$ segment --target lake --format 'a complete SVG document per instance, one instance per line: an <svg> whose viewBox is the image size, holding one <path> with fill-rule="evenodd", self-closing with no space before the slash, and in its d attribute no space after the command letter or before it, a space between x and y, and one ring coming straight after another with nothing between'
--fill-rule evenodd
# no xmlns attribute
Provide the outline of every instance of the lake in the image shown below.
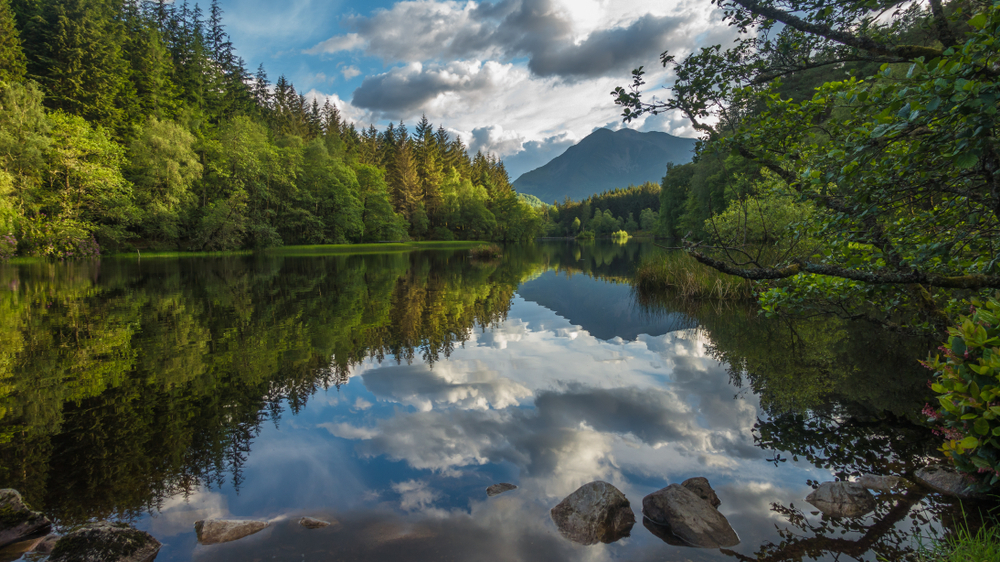
<svg viewBox="0 0 1000 562"><path fill-rule="evenodd" d="M907 475L936 453L933 436L911 420L929 398L928 372L915 362L937 344L835 319L796 322L760 318L752 305L672 301L669 295L636 297L627 281L638 260L661 251L649 244L551 242L507 250L503 261L477 262L460 249L374 254L161 259L105 258L98 262L0 264L0 487L12 487L64 529L92 519L124 519L163 542L157 561L352 560L856 560L898 559L928 537L948 534L961 514L954 503L918 490L877 494L875 512L855 519L824 517L803 499L821 482L870 474ZM668 544L643 527L640 511L643 495L694 476L708 477L741 544L728 549L698 549ZM548 511L579 486L594 480L608 481L625 493L640 520L627 537L611 544L579 545L561 536ZM232 543L199 546L192 524L204 518L258 518L272 522L264 531ZM307 530L296 523L303 515L336 522L323 529ZM518 489L487 498L487 485L510 482Z"/></svg>

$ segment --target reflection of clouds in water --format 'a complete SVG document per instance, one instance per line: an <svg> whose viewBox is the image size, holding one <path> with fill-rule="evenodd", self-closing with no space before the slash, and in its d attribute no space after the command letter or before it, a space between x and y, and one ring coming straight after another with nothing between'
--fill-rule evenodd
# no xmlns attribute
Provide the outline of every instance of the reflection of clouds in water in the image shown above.
<svg viewBox="0 0 1000 562"><path fill-rule="evenodd" d="M227 500L221 493L202 490L198 490L189 495L179 494L165 499L155 514L149 519L149 532L159 537L171 537L192 531L194 524L197 520L213 518L223 518L228 515Z"/></svg>
<svg viewBox="0 0 1000 562"><path fill-rule="evenodd" d="M639 443L650 448L667 448L652 455L629 455L629 463L642 463L635 470L662 474L679 457L695 458L703 467L730 469L736 466L732 460L751 450L757 459L762 452L745 443L749 438L749 427L706 427L697 422L706 417L672 390L631 387L605 389L588 387L573 383L560 390L542 391L537 396L534 409L404 412L378 421L374 429L340 427L337 434L346 438L353 430L362 440L361 453L372 456L383 454L406 461L413 467L444 472L465 466L509 462L521 468L524 476L536 479L545 492L552 495L567 493L579 485L594 479L621 480L620 471L613 452L618 444ZM730 411L728 417L715 414L712 418L752 424L752 419Z"/></svg>
<svg viewBox="0 0 1000 562"><path fill-rule="evenodd" d="M507 378L498 376L496 371L477 361L451 361L438 363L433 369L424 364L387 367L369 372L362 377L367 389L379 398L413 406L422 411L430 411L435 404L452 406L463 409L485 410L491 408L502 409L518 405L520 400L531 395L531 391L526 387Z"/></svg>
<svg viewBox="0 0 1000 562"><path fill-rule="evenodd" d="M405 511L425 510L430 507L435 501L441 497L441 493L430 488L426 481L410 480L404 482L392 483L392 489L400 495L400 507Z"/></svg>

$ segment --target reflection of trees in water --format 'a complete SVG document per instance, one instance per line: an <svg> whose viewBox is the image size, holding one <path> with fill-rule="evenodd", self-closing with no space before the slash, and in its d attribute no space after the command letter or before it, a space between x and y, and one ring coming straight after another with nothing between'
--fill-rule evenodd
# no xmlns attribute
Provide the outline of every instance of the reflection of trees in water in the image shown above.
<svg viewBox="0 0 1000 562"><path fill-rule="evenodd" d="M771 509L785 518L790 527L778 528L778 533L781 538L779 543L767 542L759 548L752 558L723 548L723 553L745 562L774 562L790 560L816 559L832 554L835 561L842 554L858 560L870 551L880 560L903 560L916 549L913 539L934 520L939 517L945 505L941 504L924 505L920 503L925 497L924 493L917 491L909 491L904 493L882 494L878 497L875 511L864 518L832 518L824 516L819 522L811 522L804 512L792 506L772 504ZM901 529L896 526L909 517L908 527ZM858 538L844 538L845 534Z"/></svg>
<svg viewBox="0 0 1000 562"><path fill-rule="evenodd" d="M821 469L830 470L838 480L849 480L864 474L912 476L914 471L938 455L937 442L927 428L916 423L922 405L931 398L926 385L927 372L917 363L936 343L874 328L869 324L828 317L798 320L760 317L753 305L676 299L667 294L639 294L636 300L649 309L682 312L697 321L709 341L706 351L728 366L732 386L754 392L760 399L762 414L754 428L755 445L772 453L772 463L803 459ZM812 521L793 505L772 504L771 508L789 523L778 529L781 542L763 544L752 558L727 549L722 552L739 560L768 561L815 559L827 556L860 558L869 551L884 560L900 560L913 551L915 539L934 521L953 531L961 506L916 490L878 494L875 512L861 519L823 517L819 522ZM969 507L969 524L980 525L979 512Z"/></svg>
<svg viewBox="0 0 1000 562"><path fill-rule="evenodd" d="M265 421L278 424L285 408L298 413L316 391L345 382L352 367L365 359L434 362L468 339L475 327L484 328L505 318L521 272L507 265L468 268L464 253L438 252L298 259L195 259L7 266L0 270L0 429L0 487L17 487L31 504L45 510L63 524L98 517L133 518L170 496L231 480L238 488L251 446Z"/></svg>

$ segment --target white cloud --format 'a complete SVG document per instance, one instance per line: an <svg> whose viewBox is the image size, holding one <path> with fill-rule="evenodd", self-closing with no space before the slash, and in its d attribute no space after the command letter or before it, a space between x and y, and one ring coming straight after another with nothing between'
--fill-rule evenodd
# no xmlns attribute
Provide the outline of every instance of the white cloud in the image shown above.
<svg viewBox="0 0 1000 562"><path fill-rule="evenodd" d="M355 33L350 34L334 36L304 51L305 54L331 54L343 51L351 51L361 49L367 44L366 40Z"/></svg>
<svg viewBox="0 0 1000 562"><path fill-rule="evenodd" d="M341 73L347 81L361 74L361 71L355 66L347 66L341 69Z"/></svg>

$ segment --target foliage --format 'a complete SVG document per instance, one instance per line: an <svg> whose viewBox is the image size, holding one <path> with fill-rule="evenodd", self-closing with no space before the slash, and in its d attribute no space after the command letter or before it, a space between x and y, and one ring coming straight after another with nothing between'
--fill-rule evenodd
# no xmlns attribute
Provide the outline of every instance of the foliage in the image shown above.
<svg viewBox="0 0 1000 562"><path fill-rule="evenodd" d="M22 79L26 71L26 60L21 45L19 34L9 0L0 0L0 82L18 81Z"/></svg>
<svg viewBox="0 0 1000 562"><path fill-rule="evenodd" d="M530 240L550 228L548 206L534 207L514 192L502 162L494 154L469 154L463 142L422 118L412 135L403 123L360 131L332 104L305 97L283 76L272 86L263 67L251 79L223 27L221 8L213 1L210 18L186 2L130 2L122 0L16 0L11 11L7 2L0 3L0 60L12 74L0 82L0 227L17 235L23 252L34 252L32 241L85 239L69 232L77 228L92 233L105 248L212 251L267 248L290 244L336 244L432 237L436 239L490 239L507 242ZM18 52L26 62L27 81L17 65ZM54 221L43 236L42 213ZM37 242L47 246L76 246L69 242ZM40 253L66 255L66 248Z"/></svg>
<svg viewBox="0 0 1000 562"><path fill-rule="evenodd" d="M15 255L17 248L17 240L12 234L8 233L9 234L0 235L0 261L6 261Z"/></svg>
<svg viewBox="0 0 1000 562"><path fill-rule="evenodd" d="M927 407L928 420L945 439L941 449L961 470L972 473L986 473L990 486L1000 482L1000 301L992 298L984 302L974 301L970 316L961 315L957 326L949 328L949 339L941 348L944 358L939 355L923 363L935 372L935 378L931 388L938 396L939 408Z"/></svg>
<svg viewBox="0 0 1000 562"><path fill-rule="evenodd" d="M711 299L734 300L750 299L756 296L755 286L753 282L733 276L722 274L713 269L702 265L683 253L673 252L642 261L635 273L633 283L637 290L646 292L661 291L665 290L675 292L685 299Z"/></svg>
<svg viewBox="0 0 1000 562"><path fill-rule="evenodd" d="M990 69L1000 48L994 33L1000 23L1000 8L973 4L974 17L962 16L957 3L920 5L894 1L874 9L870 3L850 1L828 6L796 1L717 0L727 20L742 33L732 48L710 47L686 57L676 68L678 79L667 102L642 102L643 70L635 70L632 90L619 89L614 93L627 121L646 112L681 110L706 137L693 171L706 156L739 159L752 169L767 168L778 180L775 189L788 199L814 204L816 211L795 229L796 236L824 241L820 252L806 243L770 262L725 249L691 248L692 257L721 271L753 279L791 279L765 296L774 310L813 308L852 316L864 315L887 324L931 331L943 327L951 310L971 293L1000 287L996 256L1000 255L1000 191L995 190L996 151L993 143L1000 84ZM807 75L815 79L816 93L808 99L787 96L781 79ZM664 183L664 197L694 207L692 174L685 197L683 178ZM685 230L673 207L660 206L665 228L674 236ZM839 67L856 75L836 79L815 69ZM664 52L661 62L672 65L674 58Z"/></svg>
<svg viewBox="0 0 1000 562"><path fill-rule="evenodd" d="M486 244L477 246L469 250L470 256L476 259L486 260L493 259L500 259L503 255L503 251L502 247L496 244Z"/></svg>
<svg viewBox="0 0 1000 562"><path fill-rule="evenodd" d="M967 525L958 525L957 532L929 548L925 548L920 554L919 562L974 562L1000 559L1000 530L994 525L983 525L974 534Z"/></svg>

